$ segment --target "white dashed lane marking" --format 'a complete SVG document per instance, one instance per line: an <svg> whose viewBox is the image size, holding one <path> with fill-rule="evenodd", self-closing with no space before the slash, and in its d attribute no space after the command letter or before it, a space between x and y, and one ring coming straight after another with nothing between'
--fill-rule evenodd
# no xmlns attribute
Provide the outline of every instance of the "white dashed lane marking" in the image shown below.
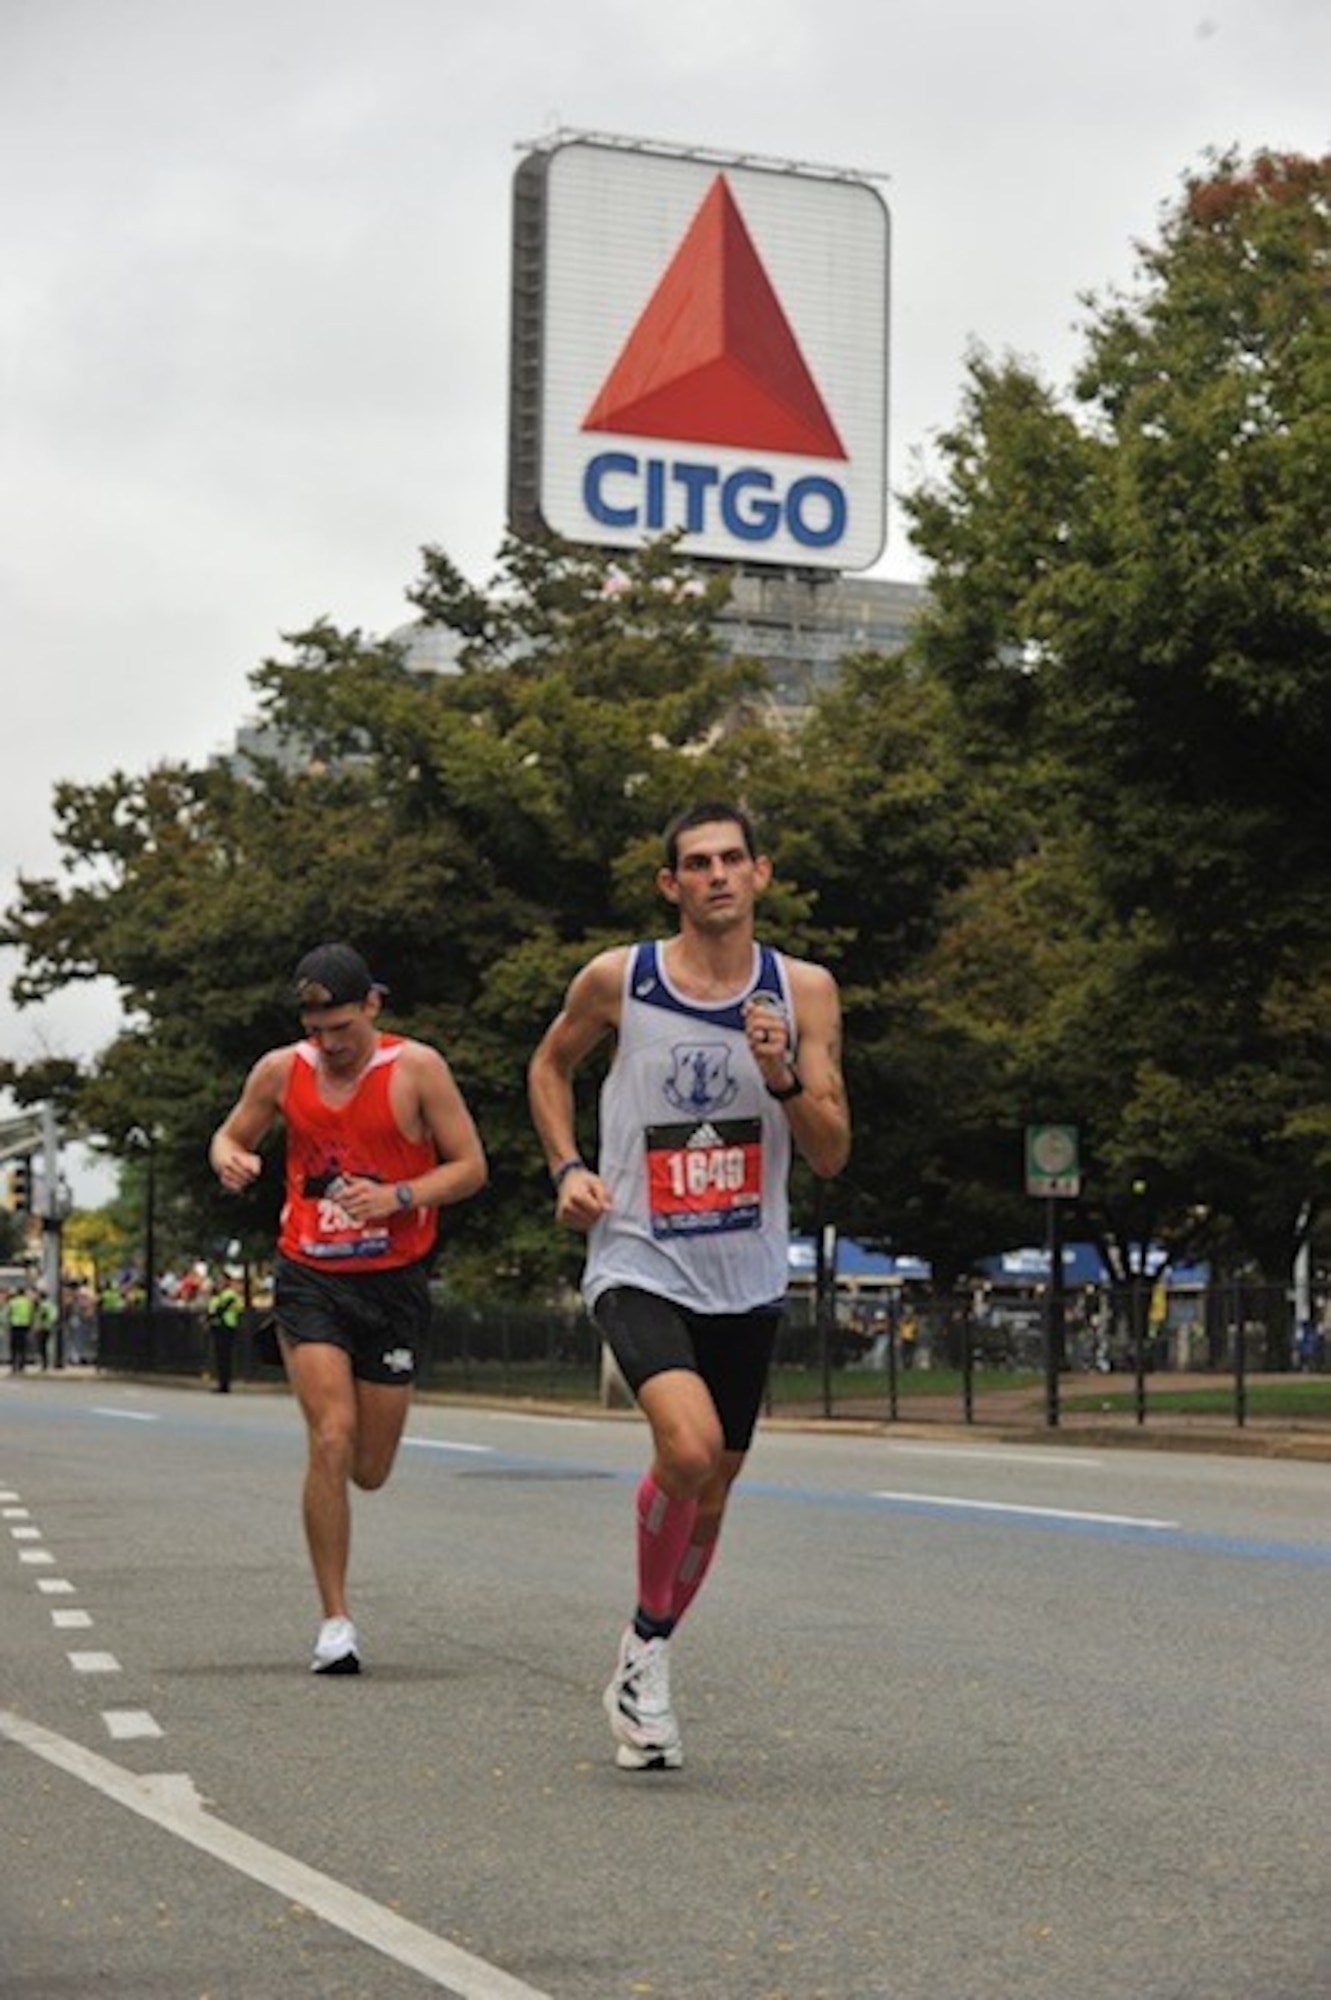
<svg viewBox="0 0 1331 2000"><path fill-rule="evenodd" d="M103 1710L102 1719L111 1739L120 1741L163 1737L163 1730L147 1710Z"/></svg>
<svg viewBox="0 0 1331 2000"><path fill-rule="evenodd" d="M102 1710L102 1721L113 1741L163 1737L164 1732L149 1711L140 1709ZM39 1528L11 1524L30 1522L30 1510L19 1504L20 1495L7 1489L0 1493L0 1519L11 1523L10 1532L15 1540L40 1540ZM119 1674L122 1670L120 1661L110 1651L72 1651L66 1656L73 1671L83 1674ZM52 1608L50 1620L55 1631L87 1630L95 1624L91 1613L84 1608ZM63 1578L35 1578L37 1591L50 1596L69 1596L75 1594L73 1582ZM46 1550L20 1551L20 1561L40 1565L54 1565L55 1557Z"/></svg>

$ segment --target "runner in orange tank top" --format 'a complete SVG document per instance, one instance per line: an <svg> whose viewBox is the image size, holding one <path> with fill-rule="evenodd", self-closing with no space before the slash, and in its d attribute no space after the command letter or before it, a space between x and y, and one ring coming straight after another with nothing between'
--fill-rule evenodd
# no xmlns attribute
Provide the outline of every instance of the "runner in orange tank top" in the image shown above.
<svg viewBox="0 0 1331 2000"><path fill-rule="evenodd" d="M423 1043L378 1031L383 992L356 949L329 943L309 952L295 971L295 993L305 1040L270 1051L251 1070L240 1097L211 1140L209 1160L226 1190L239 1193L256 1181L264 1163L255 1148L278 1116L286 1122L286 1188L276 1256L276 1316L284 1363L307 1424L308 1458L303 1493L303 1521L324 1615L312 1662L314 1672L346 1674L360 1670L360 1644L346 1597L351 1525L350 1485L377 1490L389 1477L406 1420L419 1344L429 1325L428 1266L435 1242L438 1209L468 1198L485 1184L488 1166L473 1119L443 1056Z"/></svg>

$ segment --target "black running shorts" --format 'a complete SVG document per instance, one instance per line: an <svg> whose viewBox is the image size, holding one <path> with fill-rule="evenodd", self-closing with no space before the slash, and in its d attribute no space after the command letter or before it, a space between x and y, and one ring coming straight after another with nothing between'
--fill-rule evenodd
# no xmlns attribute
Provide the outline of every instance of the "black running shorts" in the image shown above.
<svg viewBox="0 0 1331 2000"><path fill-rule="evenodd" d="M348 1354L357 1381L407 1387L415 1380L418 1353L428 1334L432 1310L425 1264L418 1262L401 1268L352 1274L322 1270L279 1255L275 1267L275 1314L279 1334L287 1341L333 1344Z"/></svg>
<svg viewBox="0 0 1331 2000"><path fill-rule="evenodd" d="M781 1316L779 1305L741 1314L702 1315L658 1295L630 1287L613 1287L600 1294L591 1317L607 1342L634 1395L653 1376L675 1368L698 1374L710 1392L721 1422L725 1447L733 1451L747 1451L757 1422Z"/></svg>

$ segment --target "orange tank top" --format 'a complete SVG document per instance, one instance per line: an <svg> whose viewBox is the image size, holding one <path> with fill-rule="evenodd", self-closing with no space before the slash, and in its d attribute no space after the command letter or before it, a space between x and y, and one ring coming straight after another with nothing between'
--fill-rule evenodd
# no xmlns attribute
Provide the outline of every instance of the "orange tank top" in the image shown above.
<svg viewBox="0 0 1331 2000"><path fill-rule="evenodd" d="M433 1247L437 1231L437 1211L430 1206L396 1211L389 1219L359 1225L338 1204L335 1189L341 1176L361 1176L394 1185L420 1176L437 1164L438 1155L431 1141L415 1141L401 1132L390 1102L390 1080L404 1045L402 1037L383 1035L351 1098L339 1106L328 1105L318 1093L318 1047L310 1041L297 1044L281 1108L286 1122L286 1189L278 1240L279 1252L297 1262L358 1272L396 1268L421 1260Z"/></svg>

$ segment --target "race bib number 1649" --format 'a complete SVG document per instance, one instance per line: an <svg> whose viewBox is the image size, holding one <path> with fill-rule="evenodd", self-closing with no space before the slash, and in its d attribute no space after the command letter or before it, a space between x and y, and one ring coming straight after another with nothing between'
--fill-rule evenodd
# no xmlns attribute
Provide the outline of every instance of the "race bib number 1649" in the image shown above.
<svg viewBox="0 0 1331 2000"><path fill-rule="evenodd" d="M762 1181L761 1118L752 1118L650 1126L645 1133L649 1211L655 1237L757 1228L761 1225Z"/></svg>

